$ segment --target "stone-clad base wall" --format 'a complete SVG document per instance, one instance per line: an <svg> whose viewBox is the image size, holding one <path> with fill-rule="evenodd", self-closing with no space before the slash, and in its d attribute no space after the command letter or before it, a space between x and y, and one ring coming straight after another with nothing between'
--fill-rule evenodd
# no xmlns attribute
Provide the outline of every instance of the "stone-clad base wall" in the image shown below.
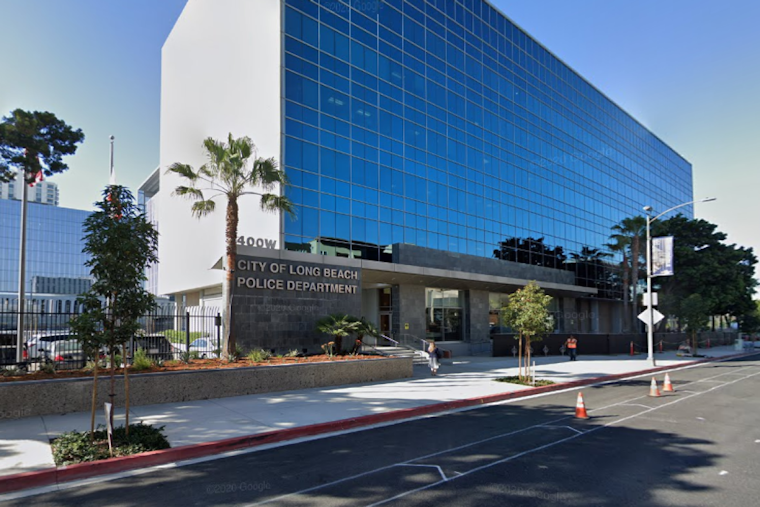
<svg viewBox="0 0 760 507"><path fill-rule="evenodd" d="M358 360L338 360L321 363L310 363L214 370L204 370L130 375L130 405L135 406L219 398L330 386L392 380L412 377L412 358L378 358ZM10 419L43 415L83 412L91 410L92 378L36 380L0 383L0 419ZM103 404L108 401L109 377L100 376L98 390L98 410L102 410ZM124 386L123 377L119 375L116 379L116 393L115 403L118 409L124 407Z"/></svg>

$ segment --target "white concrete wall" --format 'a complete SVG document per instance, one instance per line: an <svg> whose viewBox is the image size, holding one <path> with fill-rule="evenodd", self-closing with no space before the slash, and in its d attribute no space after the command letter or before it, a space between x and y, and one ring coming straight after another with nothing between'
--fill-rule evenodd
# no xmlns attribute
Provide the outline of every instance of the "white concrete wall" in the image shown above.
<svg viewBox="0 0 760 507"><path fill-rule="evenodd" d="M188 163L197 169L205 162L202 143L208 136L225 141L229 133L236 137L248 136L257 144L259 157L280 159L281 107L280 83L281 79L281 5L279 0L189 0L162 49L161 126L160 130L161 202L159 209L159 293L170 294L221 284L222 271L209 269L224 253L226 201L219 198L215 213L201 219L191 217L191 201L170 195L178 185L184 184L178 176L165 174L167 167L176 162ZM245 195L240 202L240 220L238 235L275 240L280 248L280 215L260 212L258 197Z"/></svg>

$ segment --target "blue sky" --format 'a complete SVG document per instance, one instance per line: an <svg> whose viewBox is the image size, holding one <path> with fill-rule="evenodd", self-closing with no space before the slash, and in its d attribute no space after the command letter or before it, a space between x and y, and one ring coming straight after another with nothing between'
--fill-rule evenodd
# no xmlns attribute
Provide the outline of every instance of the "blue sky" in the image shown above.
<svg viewBox="0 0 760 507"><path fill-rule="evenodd" d="M714 223L729 236L728 241L760 250L760 199L756 198L760 184L760 32L755 25L760 16L760 3L755 0L639 0L630 3L605 0L497 0L492 3L693 164L695 197L716 196L717 202L696 205L696 215ZM116 135L115 164L119 182L135 190L158 164L159 136L160 50L186 0L0 0L0 18L3 22L4 49L0 54L0 116L16 108L50 111L85 133L86 139L76 155L67 159L71 170L54 178L61 188L61 206L89 209L108 181L109 135Z"/></svg>

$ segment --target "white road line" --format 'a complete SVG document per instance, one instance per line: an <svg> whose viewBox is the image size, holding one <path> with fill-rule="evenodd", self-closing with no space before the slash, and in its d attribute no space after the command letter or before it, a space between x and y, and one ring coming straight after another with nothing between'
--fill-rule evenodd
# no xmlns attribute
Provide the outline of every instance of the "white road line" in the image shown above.
<svg viewBox="0 0 760 507"><path fill-rule="evenodd" d="M639 407L647 409L651 409L652 407L640 404L633 404L625 403L627 404L622 404L619 406L628 406Z"/></svg>
<svg viewBox="0 0 760 507"><path fill-rule="evenodd" d="M448 479L439 465L412 464L400 464L399 467L421 467L436 468L439 472L443 480L444 481L448 481Z"/></svg>
<svg viewBox="0 0 760 507"><path fill-rule="evenodd" d="M567 429L575 432L581 434L585 432L569 426L547 425L542 425L541 427L545 428L558 429Z"/></svg>

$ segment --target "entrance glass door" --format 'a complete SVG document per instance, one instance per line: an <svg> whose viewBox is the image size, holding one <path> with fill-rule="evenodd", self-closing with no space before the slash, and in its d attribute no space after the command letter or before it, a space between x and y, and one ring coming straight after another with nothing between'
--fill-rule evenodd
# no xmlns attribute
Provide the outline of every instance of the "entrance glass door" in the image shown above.
<svg viewBox="0 0 760 507"><path fill-rule="evenodd" d="M426 339L438 341L463 341L463 331L462 320L463 313L462 292L457 290L426 289Z"/></svg>

